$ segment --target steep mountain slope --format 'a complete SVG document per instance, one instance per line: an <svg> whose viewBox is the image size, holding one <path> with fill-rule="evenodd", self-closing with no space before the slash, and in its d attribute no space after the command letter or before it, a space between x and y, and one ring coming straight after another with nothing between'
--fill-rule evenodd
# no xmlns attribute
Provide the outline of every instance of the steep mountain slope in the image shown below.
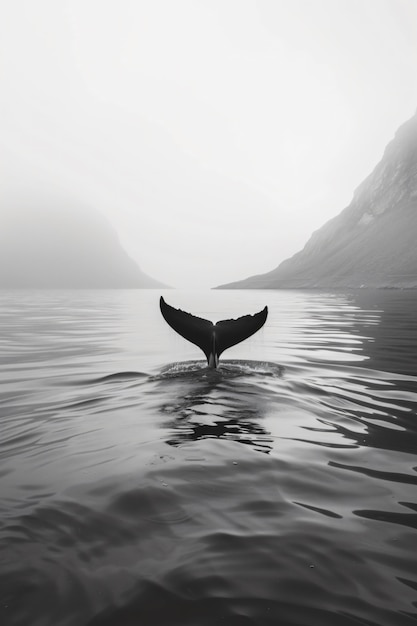
<svg viewBox="0 0 417 626"><path fill-rule="evenodd" d="M115 232L107 221L98 213L88 208L70 206L58 201L48 199L40 202L22 205L9 203L0 213L0 288L156 288L164 286L142 272L136 263L130 258L122 247Z"/></svg>
<svg viewBox="0 0 417 626"><path fill-rule="evenodd" d="M394 138L388 145L380 162L356 190L351 204L338 215L315 232L302 250L270 272L220 287L225 288L309 288L314 287L333 288L356 287L417 287L417 113L399 128Z"/></svg>

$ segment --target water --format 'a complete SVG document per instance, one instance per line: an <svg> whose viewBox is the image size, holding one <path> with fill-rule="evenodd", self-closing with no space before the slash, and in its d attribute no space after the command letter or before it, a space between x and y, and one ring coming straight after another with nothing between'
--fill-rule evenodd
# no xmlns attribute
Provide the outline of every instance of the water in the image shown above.
<svg viewBox="0 0 417 626"><path fill-rule="evenodd" d="M164 294L168 303L214 320L256 312L268 304L270 313L266 326L250 339L224 353L219 371L206 370L201 352L171 331L158 312L158 293L152 291L42 292L0 292L0 624L7 626L172 626L253 625L343 626L353 624L406 626L417 621L417 351L416 292L389 291L340 293L272 291L186 293L171 291Z"/></svg>

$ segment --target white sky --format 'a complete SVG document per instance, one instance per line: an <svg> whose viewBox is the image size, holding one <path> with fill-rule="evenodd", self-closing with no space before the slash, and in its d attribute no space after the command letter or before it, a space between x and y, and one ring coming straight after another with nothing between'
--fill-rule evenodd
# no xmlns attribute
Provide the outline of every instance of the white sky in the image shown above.
<svg viewBox="0 0 417 626"><path fill-rule="evenodd" d="M355 187L372 171L399 125L413 115L417 107L417 0L0 0L0 161L4 202L24 190L34 196L48 192L100 208L111 220L129 252L145 272L172 286L212 286L270 270L302 247L312 232L349 204Z"/></svg>

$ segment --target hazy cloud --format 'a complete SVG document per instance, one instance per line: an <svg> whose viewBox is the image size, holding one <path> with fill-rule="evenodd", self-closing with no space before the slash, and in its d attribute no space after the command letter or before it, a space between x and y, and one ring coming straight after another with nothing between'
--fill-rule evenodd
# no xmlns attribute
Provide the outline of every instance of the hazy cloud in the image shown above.
<svg viewBox="0 0 417 626"><path fill-rule="evenodd" d="M127 248L146 272L167 283L178 285L201 284L208 286L269 270L302 246L312 231L347 205L355 188L374 166L399 125L414 113L417 103L417 85L413 78L417 56L417 6L414 0L326 0L190 2L109 0L17 0L2 4L0 26L2 103L0 121L3 204L25 185L33 191L57 188L102 211L111 219Z"/></svg>

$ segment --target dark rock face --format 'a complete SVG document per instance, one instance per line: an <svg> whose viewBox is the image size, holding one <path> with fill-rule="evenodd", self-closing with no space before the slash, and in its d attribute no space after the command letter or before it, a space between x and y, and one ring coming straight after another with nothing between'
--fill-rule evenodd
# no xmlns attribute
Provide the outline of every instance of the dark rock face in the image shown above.
<svg viewBox="0 0 417 626"><path fill-rule="evenodd" d="M303 249L271 272L227 285L221 288L302 288L391 287L406 288L417 287L417 114L401 126L393 139L388 145L382 159L373 171L356 190L351 204L338 215L314 233Z"/></svg>
<svg viewBox="0 0 417 626"><path fill-rule="evenodd" d="M19 206L8 206L6 210L2 209L0 217L0 288L100 288L104 289L119 288L158 288L164 286L142 272L138 266L128 255L122 247L115 232L106 220L99 213L87 208L73 208L51 200L31 204L30 208Z"/></svg>

